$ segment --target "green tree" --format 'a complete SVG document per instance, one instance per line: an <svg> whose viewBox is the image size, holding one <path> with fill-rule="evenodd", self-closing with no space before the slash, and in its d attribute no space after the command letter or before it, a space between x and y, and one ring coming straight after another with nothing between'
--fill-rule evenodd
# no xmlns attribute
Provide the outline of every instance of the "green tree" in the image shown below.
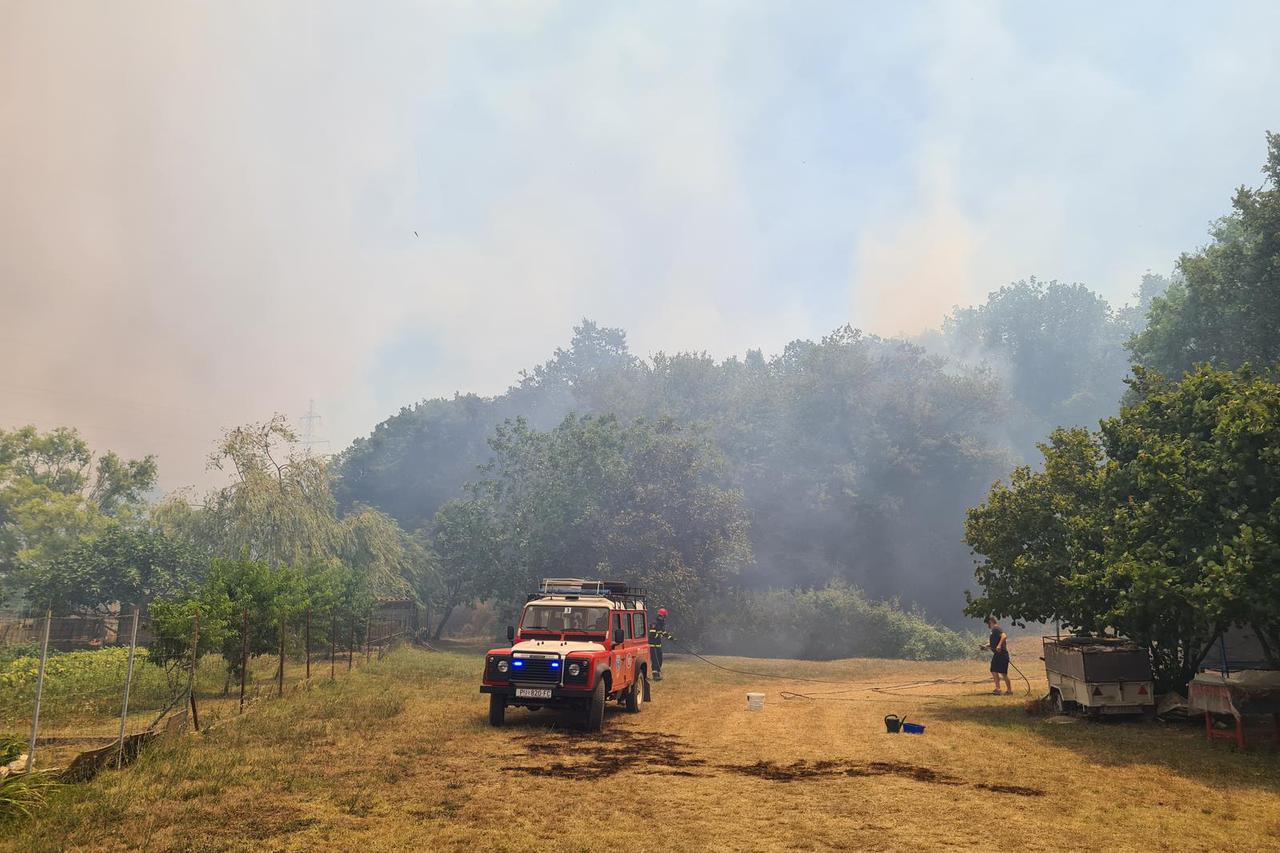
<svg viewBox="0 0 1280 853"><path fill-rule="evenodd" d="M155 602L152 606L152 623L156 637L148 659L160 667L190 660L194 618L200 617L199 655L214 652L225 660L228 680L238 676L244 651L251 657L279 652L281 631L285 631L286 653L301 652L303 622L310 610L313 642L324 643L336 622L338 643L348 642L352 632L361 637L373 601L363 572L337 562L315 562L299 565L273 564L260 560L235 560L215 559L196 594Z"/></svg>
<svg viewBox="0 0 1280 853"><path fill-rule="evenodd" d="M1014 406L1006 418L1018 450L1029 457L1037 439L1056 426L1096 427L1099 420L1117 412L1130 362L1124 346L1138 320L1133 310L1114 311L1104 298L1082 285L1040 281L1033 277L993 291L982 305L956 310L944 320L942 339L947 351L966 361L985 361L1004 377ZM1138 304L1148 301L1164 282L1160 277L1148 275L1144 277Z"/></svg>
<svg viewBox="0 0 1280 853"><path fill-rule="evenodd" d="M1129 343L1135 363L1175 378L1202 362L1226 369L1249 363L1273 367L1280 359L1280 134L1267 133L1268 155L1262 170L1266 178L1260 188L1239 187L1232 202L1233 212L1217 222L1211 230L1212 242L1202 250L1182 255L1177 265L1180 279L1151 304L1147 327Z"/></svg>
<svg viewBox="0 0 1280 853"><path fill-rule="evenodd" d="M1170 644L1154 649L1156 655L1175 655L1181 676L1189 677L1218 633L1231 624L1253 627L1273 663L1280 664L1280 546L1280 386L1273 375L1257 374L1247 368L1229 372L1202 366L1177 383L1139 369L1133 382L1140 401L1103 425L1102 439L1112 465L1108 475L1108 505L1114 508L1107 533L1110 582L1124 593L1118 607L1147 634L1179 635L1185 648L1176 651Z"/></svg>
<svg viewBox="0 0 1280 853"><path fill-rule="evenodd" d="M420 535L407 534L390 515L360 504L340 518L330 487L331 478L325 460L296 450L296 434L281 415L265 423L247 425L228 431L210 458L211 467L232 472L232 483L207 495L202 504L193 506L181 495L170 496L152 515L166 533L225 560L259 562L275 567L341 563L359 572L371 595L394 597L423 596L430 587L435 564Z"/></svg>
<svg viewBox="0 0 1280 853"><path fill-rule="evenodd" d="M614 417L570 416L550 432L537 432L520 420L500 427L492 440L494 455L468 504L453 504L436 525L437 545L449 573L465 573L469 566L482 578L489 553L478 544L484 530L493 530L494 573L487 586L498 601L512 609L543 576L605 577L627 580L650 589L652 600L673 608L687 634L697 635L711 602L752 558L741 493L725 488L720 479L722 460L705 432L680 427L673 422L637 420L625 426Z"/></svg>
<svg viewBox="0 0 1280 853"><path fill-rule="evenodd" d="M1110 608L1110 595L1101 594L1097 586L1102 547L1099 514L1102 503L1104 453L1095 436L1081 428L1057 430L1040 449L1043 456L1043 471L1025 465L1014 469L1008 485L997 480L983 504L969 510L965 528L965 540L980 558L975 572L982 593L978 598L966 593L967 614L979 618L992 614L1037 622L1059 622L1063 628L1098 634L1107 626L1106 615Z"/></svg>
<svg viewBox="0 0 1280 853"><path fill-rule="evenodd" d="M132 605L146 610L152 600L177 597L196 588L203 576L207 559L184 543L173 540L155 530L144 527L127 527L116 523L98 536L83 541L49 561L33 565L27 574L27 598L33 602L50 606L59 612L94 610L103 611L115 603L125 610Z"/></svg>
<svg viewBox="0 0 1280 853"><path fill-rule="evenodd" d="M20 575L25 568L39 567L76 546L81 540L107 528L114 520L126 520L139 514L145 493L154 485L157 470L154 457L125 461L111 451L97 457L74 429L60 428L41 434L31 425L11 431L0 430L0 597L22 583Z"/></svg>
<svg viewBox="0 0 1280 853"><path fill-rule="evenodd" d="M338 554L342 546L342 530L335 514L336 506L329 487L329 477L324 459L294 450L297 437L283 416L278 415L265 423L248 425L229 430L210 458L210 468L232 472L233 484L210 494L205 503L201 533L218 552L230 557L244 555L253 560L289 564Z"/></svg>
<svg viewBox="0 0 1280 853"><path fill-rule="evenodd" d="M1233 624L1249 625L1263 642L1270 660L1280 664L1280 586L1275 569L1280 548L1280 383L1249 370L1223 371L1204 366L1176 383L1139 368L1132 382L1136 401L1105 422L1097 437L1078 431L1060 432L1044 447L1045 471L1017 470L1009 487L996 483L984 504L970 511L965 538L980 558L976 572L983 594L970 598L968 612L976 616L990 612L1022 620L1059 621L1067 627L1096 632L1108 628L1147 645L1161 686L1185 686L1219 632Z"/></svg>
<svg viewBox="0 0 1280 853"><path fill-rule="evenodd" d="M494 523L492 505L482 497L469 500L456 499L448 502L437 512L433 524L433 547L439 561L438 590L433 598L438 607L434 633L436 639L441 638L455 607L471 605L483 598L497 584L499 531Z"/></svg>

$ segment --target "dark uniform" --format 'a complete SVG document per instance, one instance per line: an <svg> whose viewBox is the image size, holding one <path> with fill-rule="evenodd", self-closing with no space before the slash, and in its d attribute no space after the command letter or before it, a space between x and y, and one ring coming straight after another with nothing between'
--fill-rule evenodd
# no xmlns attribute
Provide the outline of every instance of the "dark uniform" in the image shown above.
<svg viewBox="0 0 1280 853"><path fill-rule="evenodd" d="M663 639L674 639L672 635L665 630L665 617L659 615L650 626L649 633L649 640L651 660L654 680L662 680L661 672L663 657Z"/></svg>

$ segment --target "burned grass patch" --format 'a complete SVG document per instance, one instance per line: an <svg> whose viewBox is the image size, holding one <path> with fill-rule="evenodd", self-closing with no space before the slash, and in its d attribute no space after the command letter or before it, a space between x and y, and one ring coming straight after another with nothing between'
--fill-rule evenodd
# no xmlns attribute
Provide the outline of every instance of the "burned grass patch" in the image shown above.
<svg viewBox="0 0 1280 853"><path fill-rule="evenodd" d="M895 775L921 782L945 785L964 785L963 781L949 774L926 767L896 762L854 762L825 760L813 762L800 760L790 764L784 765L763 761L747 765L717 765L718 769L775 782L790 782L839 777L863 777Z"/></svg>
<svg viewBox="0 0 1280 853"><path fill-rule="evenodd" d="M504 771L521 773L526 775L576 780L604 778L629 769L644 775L673 775L694 776L701 775L686 768L706 766L705 760L695 756L693 751L678 736L659 732L636 732L625 730L616 730L600 734L576 735L568 733L527 735L516 738L528 758L554 756L561 759L544 764L525 764L502 767Z"/></svg>
<svg viewBox="0 0 1280 853"><path fill-rule="evenodd" d="M980 789L994 792L1036 797L1044 796L1045 792L1041 789L1022 786L997 784L977 783L973 787Z"/></svg>
<svg viewBox="0 0 1280 853"><path fill-rule="evenodd" d="M538 777L574 780L589 780L609 777L624 771L646 776L658 775L700 778L723 774L736 774L779 783L791 783L824 779L895 776L931 785L975 787L990 792L1042 797L1044 791L1018 786L968 782L950 773L929 767L901 762L880 761L798 760L786 765L763 760L748 764L712 764L697 755L679 736L668 733L615 730L599 734L548 733L524 735L517 738L526 758L546 758L545 763L527 763L503 767L504 771Z"/></svg>

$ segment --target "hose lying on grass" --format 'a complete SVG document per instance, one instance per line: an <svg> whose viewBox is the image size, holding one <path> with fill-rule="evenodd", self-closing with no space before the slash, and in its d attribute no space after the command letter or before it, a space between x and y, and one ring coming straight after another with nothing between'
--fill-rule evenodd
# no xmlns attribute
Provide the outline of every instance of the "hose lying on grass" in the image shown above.
<svg viewBox="0 0 1280 853"><path fill-rule="evenodd" d="M807 678L798 676L751 671L724 666L707 658L685 645L668 639L674 645L678 645L686 652L704 663L721 670L742 675L808 683L842 686L842 690L806 692L781 691L779 695L784 699L796 699L856 702L871 700L867 697L850 697L838 695L857 689L863 689L884 695L897 696L912 696L922 698L955 699L955 695L906 693L902 691L937 685L966 685L987 683L987 679L965 679L958 677L923 680L894 685L859 685L849 681ZM1026 681L1026 695L1031 695L1030 681L1014 664L1013 669Z"/></svg>

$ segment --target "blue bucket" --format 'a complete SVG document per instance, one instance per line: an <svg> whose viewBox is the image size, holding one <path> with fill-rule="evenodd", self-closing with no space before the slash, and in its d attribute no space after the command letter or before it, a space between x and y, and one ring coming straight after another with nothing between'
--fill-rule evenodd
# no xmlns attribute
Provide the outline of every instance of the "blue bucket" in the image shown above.
<svg viewBox="0 0 1280 853"><path fill-rule="evenodd" d="M926 726L914 723L906 723L904 722L901 727L901 731L910 734L923 734Z"/></svg>

